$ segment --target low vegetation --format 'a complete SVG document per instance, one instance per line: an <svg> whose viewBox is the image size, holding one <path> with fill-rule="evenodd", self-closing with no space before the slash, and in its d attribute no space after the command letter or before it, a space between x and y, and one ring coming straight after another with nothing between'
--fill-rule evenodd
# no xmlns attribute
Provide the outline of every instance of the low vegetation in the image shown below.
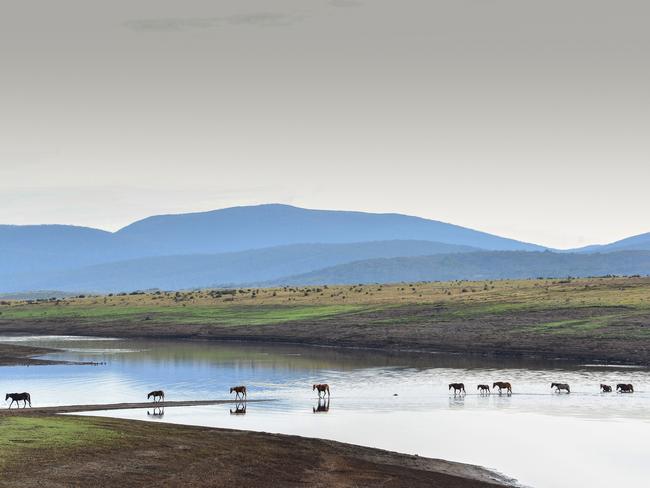
<svg viewBox="0 0 650 488"><path fill-rule="evenodd" d="M9 462L31 457L33 452L72 450L90 446L112 445L128 437L125 433L101 425L102 419L59 417L2 416L0 420L0 467Z"/></svg>
<svg viewBox="0 0 650 488"><path fill-rule="evenodd" d="M290 342L322 345L508 354L533 354L644 363L650 363L650 277L602 277L598 278L432 282L335 286L195 290L179 292L158 291L108 295L22 301L4 301L0 303L0 333L55 333L134 337L165 337Z"/></svg>

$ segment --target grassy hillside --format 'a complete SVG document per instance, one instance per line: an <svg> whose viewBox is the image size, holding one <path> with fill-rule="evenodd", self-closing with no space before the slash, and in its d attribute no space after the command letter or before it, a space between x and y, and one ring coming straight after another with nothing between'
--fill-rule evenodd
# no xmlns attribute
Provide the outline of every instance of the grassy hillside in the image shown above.
<svg viewBox="0 0 650 488"><path fill-rule="evenodd" d="M590 279L428 282L379 285L323 286L225 290L203 290L191 292L101 296L42 301L0 301L0 333L69 334L126 337L163 337L298 343L338 346L536 356L650 364L650 278L596 278Z"/></svg>
<svg viewBox="0 0 650 488"><path fill-rule="evenodd" d="M457 314L471 314L490 313L508 310L526 310L566 307L626 307L643 310L650 307L650 278L594 278L590 279L558 279L422 282L374 285L285 287L267 288L211 289L182 292L165 292L99 295L67 298L58 300L5 300L0 303L0 319L5 320L75 318L97 320L112 320L139 319L156 316L156 320L169 320L181 323L202 321L229 325L258 323L273 323L310 317L314 318L403 305L440 304Z"/></svg>

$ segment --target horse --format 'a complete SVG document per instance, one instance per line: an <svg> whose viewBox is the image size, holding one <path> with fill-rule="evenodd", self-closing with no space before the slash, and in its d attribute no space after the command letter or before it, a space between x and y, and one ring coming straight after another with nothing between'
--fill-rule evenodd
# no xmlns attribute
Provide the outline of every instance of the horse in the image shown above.
<svg viewBox="0 0 650 488"><path fill-rule="evenodd" d="M558 393L562 390L566 390L567 393L570 393L570 388L568 384L558 383L552 383L551 386L551 388L556 388L556 392Z"/></svg>
<svg viewBox="0 0 650 488"><path fill-rule="evenodd" d="M230 388L230 395L233 392L237 393L235 399L237 400L240 396L241 395L241 399L245 400L247 396L247 391L246 386L236 386Z"/></svg>
<svg viewBox="0 0 650 488"><path fill-rule="evenodd" d="M454 389L454 395L462 393L465 393L465 388L463 383L451 383L453 384L449 384L449 390Z"/></svg>
<svg viewBox="0 0 650 488"><path fill-rule="evenodd" d="M12 401L11 401L9 405L9 409L15 401L19 408L19 400L24 402L23 408L26 408L27 403L32 408L31 402L31 398L30 393L24 392L22 393L7 393L5 400L6 402L10 397Z"/></svg>
<svg viewBox="0 0 650 488"><path fill-rule="evenodd" d="M481 395L486 394L490 394L490 389L489 385L481 384L477 386L477 390L480 390L480 393Z"/></svg>
<svg viewBox="0 0 650 488"><path fill-rule="evenodd" d="M318 404L317 407L313 407L313 413L324 413L329 411L330 406L330 402L329 397L327 400L319 398Z"/></svg>
<svg viewBox="0 0 650 488"><path fill-rule="evenodd" d="M323 398L326 392L329 399L330 395L330 391L329 386L328 384L314 384L312 390L312 391L317 390L318 390L318 397L321 398L321 393L323 396Z"/></svg>
<svg viewBox="0 0 650 488"><path fill-rule="evenodd" d="M152 391L147 395L147 399L149 399L153 397L153 401L155 402L164 401L165 396L164 391L160 390L155 390L157 391ZM158 399L158 400L155 399L159 398Z"/></svg>
<svg viewBox="0 0 650 488"><path fill-rule="evenodd" d="M617 384L617 392L624 393L633 393L634 389L632 384L624 384L621 383Z"/></svg>
<svg viewBox="0 0 650 488"><path fill-rule="evenodd" d="M612 387L609 385L604 384L600 384L600 388L602 392L612 392Z"/></svg>
<svg viewBox="0 0 650 488"><path fill-rule="evenodd" d="M233 415L242 415L246 414L247 403L237 403L234 410L230 408L230 414Z"/></svg>
<svg viewBox="0 0 650 488"><path fill-rule="evenodd" d="M493 389L497 387L499 388L499 392L501 395L502 389L506 389L508 394L512 394L512 388L510 383L508 382L494 382L492 387Z"/></svg>

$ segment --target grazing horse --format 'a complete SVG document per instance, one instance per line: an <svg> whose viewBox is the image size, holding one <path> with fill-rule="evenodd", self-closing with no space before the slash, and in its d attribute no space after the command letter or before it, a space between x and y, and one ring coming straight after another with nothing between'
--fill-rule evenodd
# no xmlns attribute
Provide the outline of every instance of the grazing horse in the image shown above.
<svg viewBox="0 0 650 488"><path fill-rule="evenodd" d="M512 394L512 388L510 383L508 382L494 382L492 387L493 389L497 387L499 388L499 392L501 395L502 389L506 389L508 394Z"/></svg>
<svg viewBox="0 0 650 488"><path fill-rule="evenodd" d="M152 391L147 395L147 399L149 399L153 397L153 401L155 402L164 401L165 396L164 391L160 390L155 390L157 391ZM158 399L158 400L155 399L159 398Z"/></svg>
<svg viewBox="0 0 650 488"><path fill-rule="evenodd" d="M15 401L19 408L19 401L24 401L24 409L28 403L30 407L32 407L31 402L31 397L29 393L25 392L21 393L7 393L6 396L5 401L11 398L12 401L9 403L9 409Z"/></svg>
<svg viewBox="0 0 650 488"><path fill-rule="evenodd" d="M230 414L233 415L242 415L246 414L247 403L237 403L234 410L230 408Z"/></svg>
<svg viewBox="0 0 650 488"><path fill-rule="evenodd" d="M323 396L323 398L326 392L329 399L330 395L330 392L329 385L327 384L314 384L312 390L312 391L317 390L319 398L321 398L321 393Z"/></svg>
<svg viewBox="0 0 650 488"><path fill-rule="evenodd" d="M449 384L449 390L454 389L454 395L462 393L465 393L465 388L463 383L451 383L453 384Z"/></svg>
<svg viewBox="0 0 650 488"><path fill-rule="evenodd" d="M620 383L618 384L617 385L617 392L619 391L622 393L633 393L634 389L632 384L624 384Z"/></svg>
<svg viewBox="0 0 650 488"><path fill-rule="evenodd" d="M602 392L612 392L612 387L609 385L604 384L600 384L600 388Z"/></svg>
<svg viewBox="0 0 650 488"><path fill-rule="evenodd" d="M567 393L570 393L570 388L568 384L558 383L552 383L551 386L551 388L556 388L556 393L558 393L562 390L566 390Z"/></svg>
<svg viewBox="0 0 650 488"><path fill-rule="evenodd" d="M236 386L230 388L230 395L233 392L237 393L235 399L239 399L241 395L241 399L245 400L247 396L247 391L246 386Z"/></svg>
<svg viewBox="0 0 650 488"><path fill-rule="evenodd" d="M477 390L480 390L480 393L481 395L486 394L490 394L490 389L489 385L481 384L477 386Z"/></svg>

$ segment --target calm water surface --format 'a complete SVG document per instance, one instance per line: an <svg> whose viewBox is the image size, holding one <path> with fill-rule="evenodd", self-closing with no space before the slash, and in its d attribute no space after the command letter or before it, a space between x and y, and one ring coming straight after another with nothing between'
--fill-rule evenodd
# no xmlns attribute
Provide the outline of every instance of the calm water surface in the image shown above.
<svg viewBox="0 0 650 488"><path fill-rule="evenodd" d="M524 485L542 487L590 486L646 486L650 475L650 370L645 369L595 366L542 361L518 362L440 355L396 355L317 348L241 345L195 342L164 342L62 337L0 338L0 340L65 349L46 358L108 363L101 366L59 366L5 367L0 370L0 391L31 391L34 406L92 403L142 402L149 390L164 388L168 400L227 399L229 386L247 384L250 398L275 399L272 402L248 404L245 413L237 414L235 405L166 408L162 416L153 416L153 410L129 410L91 413L114 417L262 431L318 437L425 456L483 465L518 479ZM513 382L513 396L478 396L475 385L501 380ZM599 384L634 383L634 395L599 394ZM319 405L311 384L327 381L332 387L331 403ZM457 398L447 392L447 383L464 381L468 395ZM569 382L573 393L560 395L551 393L550 382Z"/></svg>

